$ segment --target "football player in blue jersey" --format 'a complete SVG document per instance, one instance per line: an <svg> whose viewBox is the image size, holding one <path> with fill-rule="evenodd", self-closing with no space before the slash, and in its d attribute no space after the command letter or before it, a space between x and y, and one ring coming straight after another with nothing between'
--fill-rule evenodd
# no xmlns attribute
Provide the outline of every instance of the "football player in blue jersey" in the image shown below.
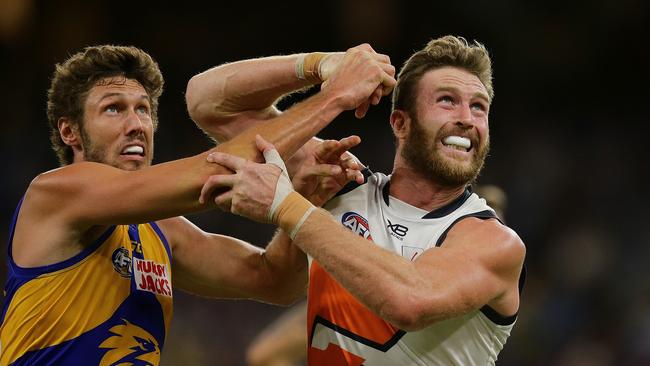
<svg viewBox="0 0 650 366"><path fill-rule="evenodd" d="M229 171L205 160L210 152L225 151L255 160L261 160L254 138L257 133L274 142L285 158L289 158L301 146L343 111L366 105L383 90L389 91L395 81L385 58L366 47L355 48L330 79L331 87L280 114L270 116L264 126L257 126L207 152L188 158L152 165L155 131L158 124L158 101L163 89L163 79L157 64L146 52L134 47L105 45L89 47L57 65L48 94L47 113L51 131L51 141L62 167L38 175L30 184L18 206L12 223L8 257L8 276L0 321L0 364L25 365L107 365L127 363L157 365L171 319L173 291L171 286L208 297L231 298L252 298L273 303L289 303L302 288L284 284L304 265L299 250L280 241L270 243L265 250L233 238L205 232L180 215L216 207L212 201L198 202L201 189L208 176ZM317 63L306 63L294 77L294 85L305 87L315 83ZM342 153L354 143L354 139L335 142L313 152L325 154L332 149ZM295 63L300 55L286 61Z"/></svg>

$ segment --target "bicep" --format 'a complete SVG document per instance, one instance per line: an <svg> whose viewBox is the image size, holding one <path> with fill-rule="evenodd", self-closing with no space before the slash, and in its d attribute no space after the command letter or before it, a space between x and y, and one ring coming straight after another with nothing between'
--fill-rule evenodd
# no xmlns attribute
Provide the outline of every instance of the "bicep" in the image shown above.
<svg viewBox="0 0 650 366"><path fill-rule="evenodd" d="M215 164L209 165L202 154L197 156L160 164L134 171L128 171L116 168L106 164L86 162L72 164L63 168L42 174L33 181L27 193L35 198L31 201L37 202L41 216L50 220L56 214L64 224L76 228L82 228L97 225L127 224L135 222L147 222L197 211L205 207L198 202L201 187L207 176L218 171L228 172L227 169Z"/></svg>
<svg viewBox="0 0 650 366"><path fill-rule="evenodd" d="M498 223L482 222L479 218L460 221L455 228L450 231L447 238L441 247L432 248L424 252L414 263L419 272L427 279L432 296L436 303L436 308L449 316L457 316L479 308L502 296L508 291L516 287L517 279L523 260L523 245L516 235Z"/></svg>
<svg viewBox="0 0 650 366"><path fill-rule="evenodd" d="M214 297L247 297L258 288L262 277L257 270L262 253L261 249L238 239L222 235L206 233L185 218L177 217L159 221L159 225L169 240L172 248L173 264L173 282L175 287L203 296Z"/></svg>
<svg viewBox="0 0 650 366"><path fill-rule="evenodd" d="M207 106L198 109L193 113L192 117L197 126L203 130L208 136L218 142L223 142L228 141L246 130L278 116L282 113L273 105L262 109L229 113L219 112Z"/></svg>

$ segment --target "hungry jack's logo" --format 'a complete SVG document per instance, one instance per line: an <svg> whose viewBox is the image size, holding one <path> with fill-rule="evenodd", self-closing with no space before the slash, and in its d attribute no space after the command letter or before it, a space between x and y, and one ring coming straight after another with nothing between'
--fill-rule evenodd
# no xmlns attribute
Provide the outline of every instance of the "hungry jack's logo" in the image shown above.
<svg viewBox="0 0 650 366"><path fill-rule="evenodd" d="M151 292L152 293L165 296L172 297L172 291L171 282L167 266L163 264L159 264L153 261L136 258L133 258L133 265L134 279L138 290Z"/></svg>
<svg viewBox="0 0 650 366"><path fill-rule="evenodd" d="M355 212L346 212L342 217L342 224L349 229L354 233L367 239L372 240L371 234L370 233L368 221L362 216Z"/></svg>

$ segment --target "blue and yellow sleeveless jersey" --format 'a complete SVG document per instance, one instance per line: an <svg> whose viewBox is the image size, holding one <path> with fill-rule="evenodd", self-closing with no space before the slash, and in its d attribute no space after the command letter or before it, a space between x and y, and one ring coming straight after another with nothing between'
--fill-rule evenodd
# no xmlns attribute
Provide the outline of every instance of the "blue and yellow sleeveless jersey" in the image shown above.
<svg viewBox="0 0 650 366"><path fill-rule="evenodd" d="M0 317L0 365L158 365L166 334L172 317L171 252L165 237L155 223L112 226L94 243L72 258L52 265L30 268L21 268L14 263L11 250L13 234L20 203L11 225L8 252L8 277L4 290L4 300Z"/></svg>

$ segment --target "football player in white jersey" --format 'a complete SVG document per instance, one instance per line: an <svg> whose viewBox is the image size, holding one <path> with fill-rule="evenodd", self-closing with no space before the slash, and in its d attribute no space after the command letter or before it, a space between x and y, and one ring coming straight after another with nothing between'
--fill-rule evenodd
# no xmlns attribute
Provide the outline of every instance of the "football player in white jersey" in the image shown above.
<svg viewBox="0 0 650 366"><path fill-rule="evenodd" d="M366 170L364 182L346 186L320 210L291 188L282 160L274 153L273 146L258 138L258 145L270 164L258 164L223 153L212 153L207 159L236 171L236 175L211 177L204 187L201 199L214 199L219 206L255 220L277 224L283 231L274 239L290 241L308 255L309 288L308 301L308 356L310 365L493 365L515 322L518 311L525 246L516 233L501 222L492 209L468 188L481 170L489 148L488 114L493 97L491 62L485 47L477 42L470 44L461 37L446 36L432 41L409 58L400 72L394 94L390 122L398 143L392 174L388 176ZM225 116L237 115L248 126L262 121L259 111L270 109L257 96L268 96L302 76L299 71L308 60L317 65L323 89L328 87L328 70L335 68L341 54L326 54L318 61L310 54L295 63L295 74L281 81L279 67L272 59L249 60L236 66L266 83L256 84L256 93L242 93L235 85L219 94L229 107L256 106L257 114L239 110ZM305 187L304 175L300 190L317 205L324 201L322 193L315 199ZM349 176L339 175L331 187L339 188ZM229 125L230 120L225 117L213 119L207 123ZM226 187L230 191L212 196L213 190ZM305 276L297 275L296 281L304 280ZM239 85L242 90L251 85Z"/></svg>

